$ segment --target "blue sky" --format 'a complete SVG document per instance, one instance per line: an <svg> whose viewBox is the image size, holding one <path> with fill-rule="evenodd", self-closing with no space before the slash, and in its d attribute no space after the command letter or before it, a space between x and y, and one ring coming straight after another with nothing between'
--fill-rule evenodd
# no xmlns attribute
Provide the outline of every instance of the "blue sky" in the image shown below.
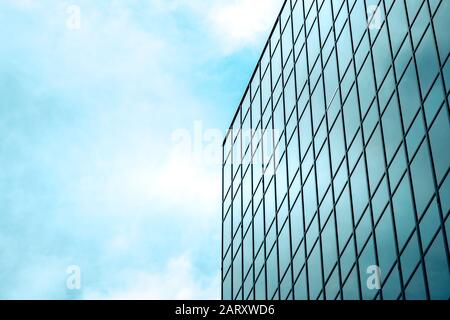
<svg viewBox="0 0 450 320"><path fill-rule="evenodd" d="M220 298L220 172L220 164L208 155L220 152L222 136L229 124L281 5L282 0L228 0L72 1L2 0L0 6L0 168L0 298L48 298L52 299L91 298ZM82 290L73 292L66 289L66 268L77 264L81 269ZM79 10L75 28L73 7Z"/></svg>

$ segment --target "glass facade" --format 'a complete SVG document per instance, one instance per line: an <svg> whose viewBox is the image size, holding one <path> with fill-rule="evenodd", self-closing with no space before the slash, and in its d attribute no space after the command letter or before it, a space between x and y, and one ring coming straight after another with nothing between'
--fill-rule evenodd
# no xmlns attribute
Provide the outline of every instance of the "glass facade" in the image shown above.
<svg viewBox="0 0 450 320"><path fill-rule="evenodd" d="M222 226L222 298L230 299L450 299L449 219L450 193L449 163L450 121L449 101L450 71L449 53L450 49L450 0L286 0L223 143Z"/></svg>

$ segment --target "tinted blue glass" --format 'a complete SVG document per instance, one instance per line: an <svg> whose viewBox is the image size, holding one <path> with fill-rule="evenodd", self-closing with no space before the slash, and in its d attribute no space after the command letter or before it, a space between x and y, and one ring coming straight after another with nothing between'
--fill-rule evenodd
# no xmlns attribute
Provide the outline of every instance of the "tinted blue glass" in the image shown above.
<svg viewBox="0 0 450 320"><path fill-rule="evenodd" d="M233 299L231 291L231 272L230 272L223 281L222 286L222 294L224 299L227 300L231 300Z"/></svg>
<svg viewBox="0 0 450 320"><path fill-rule="evenodd" d="M438 117L432 127L430 132L431 144L433 155L434 162L437 178L439 183L441 182L444 176L449 169L450 163L450 154L447 141L449 141L443 137L450 137L450 126L446 112L445 108L442 108L441 112L439 113Z"/></svg>
<svg viewBox="0 0 450 320"><path fill-rule="evenodd" d="M233 297L238 299L237 295L238 293L241 289L243 282L242 283L243 278L242 263L242 254L241 249L239 249L236 256L235 257L233 263L233 267L232 271L233 275Z"/></svg>
<svg viewBox="0 0 450 320"><path fill-rule="evenodd" d="M319 246L317 244L311 254L310 258L308 260L308 268L310 271L309 278L310 290L310 294L312 299L316 299L319 295L319 294L322 289L322 279L320 270L321 268L321 258Z"/></svg>
<svg viewBox="0 0 450 320"><path fill-rule="evenodd" d="M282 276L286 271L290 263L291 258L290 251L290 245L291 247L290 239L290 235L289 233L290 231L288 223L287 223L281 232L279 236L279 248L283 248L279 250L279 256L280 272Z"/></svg>
<svg viewBox="0 0 450 320"><path fill-rule="evenodd" d="M450 282L450 277L446 269L446 257L442 253L445 249L444 244L444 240L441 233L439 234L432 244L430 249L426 256L425 260L427 267L431 297L437 299L448 299L450 292L450 286L448 285Z"/></svg>
<svg viewBox="0 0 450 320"><path fill-rule="evenodd" d="M267 272L268 276L267 280L268 286L268 295L271 299L275 294L275 292L278 288L278 273L277 256L277 252L276 247L274 247L274 251L273 249L267 259Z"/></svg>
<svg viewBox="0 0 450 320"><path fill-rule="evenodd" d="M324 271L325 277L328 277L337 260L337 248L335 226L334 217L330 218L325 226L322 236L322 240L325 245L323 247L324 267Z"/></svg>
<svg viewBox="0 0 450 320"><path fill-rule="evenodd" d="M343 288L343 293L344 299L353 300L358 299L359 295L358 294L358 280L356 268L354 268L346 282Z"/></svg>
<svg viewBox="0 0 450 320"><path fill-rule="evenodd" d="M450 221L448 217L450 208L450 153L447 146L450 136L447 95L450 72L448 26L448 1L433 1L367 0L287 0L264 52L254 78L231 127L235 131L224 140L223 193L223 270L223 296L228 298L289 299L336 299L382 299L409 299L450 299L449 247ZM381 290L368 288L368 268L378 265L381 277ZM253 136L242 136L244 145L240 147L240 120L244 129L259 127L267 130ZM370 25L367 20L375 4L380 5ZM253 143L253 166L247 165L252 158L247 149ZM272 132L272 125L279 133Z"/></svg>
<svg viewBox="0 0 450 320"><path fill-rule="evenodd" d="M362 298L366 300L370 300L374 299L377 290L370 289L367 285L367 281L369 277L373 274L366 272L370 266L377 266L376 260L373 237L371 237L369 242L366 245L361 253L359 260L360 277L361 281ZM357 299L356 295L354 298Z"/></svg>

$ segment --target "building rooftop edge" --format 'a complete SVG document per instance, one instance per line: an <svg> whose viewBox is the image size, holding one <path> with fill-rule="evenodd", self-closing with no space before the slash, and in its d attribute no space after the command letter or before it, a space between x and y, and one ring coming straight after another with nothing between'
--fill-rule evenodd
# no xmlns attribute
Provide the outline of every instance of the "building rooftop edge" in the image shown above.
<svg viewBox="0 0 450 320"><path fill-rule="evenodd" d="M252 80L253 80L260 64L263 57L263 55L269 44L276 27L277 27L279 21L286 4L289 0L284 0L283 4L280 9L274 24L262 50L260 56L258 60L244 92L232 119L232 120L225 136L223 140L222 147L224 147L230 131L231 130L234 123L235 122L241 108L243 102L250 88Z"/></svg>

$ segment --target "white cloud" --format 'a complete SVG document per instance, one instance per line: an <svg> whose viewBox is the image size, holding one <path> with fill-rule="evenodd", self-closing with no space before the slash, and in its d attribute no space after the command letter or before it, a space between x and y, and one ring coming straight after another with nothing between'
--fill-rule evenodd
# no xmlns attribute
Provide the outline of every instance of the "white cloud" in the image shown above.
<svg viewBox="0 0 450 320"><path fill-rule="evenodd" d="M196 276L196 272L187 253L169 261L166 269L159 273L150 273L146 271L138 270L127 270L121 274L125 282L123 287L105 292L101 292L87 288L84 291L84 299L98 300L98 299L121 300L150 300L161 299L184 300L201 300L206 299L215 300L220 299L220 274L210 277L202 277Z"/></svg>
<svg viewBox="0 0 450 320"><path fill-rule="evenodd" d="M164 141L165 122L169 118L171 126L178 126L171 110L175 110L184 120L197 108L206 108L198 98L183 88L183 80L177 73L177 59L172 59L174 53L181 44L177 38L165 39L160 33L148 30L133 19L133 10L123 3L115 2L103 13L94 3L82 2L81 6L83 19L81 30L75 32L64 27L65 10L56 10L62 16L46 18L42 28L50 30L52 36L44 37L33 35L32 40L25 42L29 52L38 52L35 65L41 66L45 71L40 76L46 84L44 91L77 93L78 110L91 116L96 125L80 122L70 122L64 127L62 137L71 136L70 150L59 158L49 157L46 161L68 190L77 204L86 208L86 213L94 205L110 216L114 211L129 214L130 209L139 206L153 209L151 213L158 214L161 208L184 214L216 214L220 209L220 167L206 168L200 163L170 153L170 141ZM189 5L185 0L162 1L153 0L158 9L175 10ZM84 94L95 90L105 91L106 99ZM48 152L41 146L35 150L39 157L46 157L54 152ZM53 137L54 144L66 143ZM86 136L79 134L82 130Z"/></svg>
<svg viewBox="0 0 450 320"><path fill-rule="evenodd" d="M272 27L283 0L232 0L218 3L212 6L208 18L213 27L213 30L218 38L222 41L222 44L227 52L232 52L243 47L250 45L255 45L261 37L267 37L267 33Z"/></svg>
<svg viewBox="0 0 450 320"><path fill-rule="evenodd" d="M221 176L220 165L212 167L206 166L192 158L189 154L181 154L177 152L170 152L162 156L162 161L151 161L155 150L136 150L132 148L123 147L115 152L109 161L99 160L94 157L90 158L83 157L78 160L86 163L81 175L75 174L67 192L74 195L78 204L88 208L94 206L103 209L105 214L131 215L130 208L156 208L160 209L153 212L148 210L136 210L144 214L159 214L160 210L172 212L178 215L201 216L207 216L214 218L220 210L221 182Z"/></svg>
<svg viewBox="0 0 450 320"><path fill-rule="evenodd" d="M27 9L31 8L36 4L34 0L9 0L8 2L18 7L22 8Z"/></svg>
<svg viewBox="0 0 450 320"><path fill-rule="evenodd" d="M220 183L221 179L218 167L212 170L198 163L190 157L175 153L172 153L168 161L157 173L156 178L153 182L153 194L157 199L163 203L170 204L179 209L183 208L187 210L186 206L191 206L189 212L193 212L207 214L216 214L218 206L220 203Z"/></svg>
<svg viewBox="0 0 450 320"><path fill-rule="evenodd" d="M153 0L152 5L167 14L168 12L173 13L179 11L186 11L197 17L206 33L212 36L214 43L220 46L222 51L226 54L230 54L245 47L256 46L267 37L268 33L272 27L284 1L285 0L212 0L208 1L200 0Z"/></svg>
<svg viewBox="0 0 450 320"><path fill-rule="evenodd" d="M153 21L158 16L165 20L167 16L153 11L140 22L138 11L119 1L108 3L77 0L82 10L82 29L75 31L66 28L66 2L57 4L28 0L16 0L15 4L33 8L30 26L5 22L17 29L10 45L0 51L17 63L36 84L27 89L14 107L17 122L10 121L2 132L15 137L14 146L2 164L11 175L17 190L7 187L1 193L14 200L10 210L3 212L2 219L15 242L27 247L33 243L33 252L45 256L50 251L62 259L54 267L46 268L46 258L37 259L38 267L35 274L26 265L30 259L11 251L9 256L15 258L3 279L10 279L10 287L18 287L14 297L27 297L27 289L35 297L65 297L64 280L67 256L73 257L87 275L94 274L96 278L91 287L84 287L83 291L86 298L217 298L220 294L220 279L214 272L220 269L220 259L204 257L220 251L220 164L213 169L188 158L170 152L169 132L176 128L185 126L198 117L207 118L225 103L210 103L198 97L186 83L194 82L191 77L195 64L207 65L208 61L194 53L200 52L215 53L215 43L190 41L189 34L168 21L161 25ZM214 26L195 31L203 36L223 32L228 34L218 42L226 41L233 50L251 44L255 32L261 34L262 22L250 12L250 31L243 24L244 13L234 17L240 6L236 1L226 5L224 0L168 0L168 11L191 10L200 24L212 17L216 18ZM147 249L162 244L150 230L158 230L157 236L166 232L167 221L176 226L182 223L183 231L163 242L164 255ZM143 263L153 268L165 263L168 256L174 257L188 248L197 256L171 259L165 271L154 272L142 267ZM239 29L229 33L225 25L228 18L241 25L246 36L239 35ZM20 101L40 101L30 116L26 105ZM257 1L257 14L265 13L266 4ZM273 24L276 10L267 16L267 29ZM32 121L26 130L22 130L29 116ZM120 289L109 284L124 281ZM245 11L249 9L248 1L243 1ZM27 155L24 161L14 153ZM11 72L17 76L19 70L12 68ZM153 0L162 4L166 0ZM105 251L104 242L110 246ZM128 271L121 271L125 264Z"/></svg>

